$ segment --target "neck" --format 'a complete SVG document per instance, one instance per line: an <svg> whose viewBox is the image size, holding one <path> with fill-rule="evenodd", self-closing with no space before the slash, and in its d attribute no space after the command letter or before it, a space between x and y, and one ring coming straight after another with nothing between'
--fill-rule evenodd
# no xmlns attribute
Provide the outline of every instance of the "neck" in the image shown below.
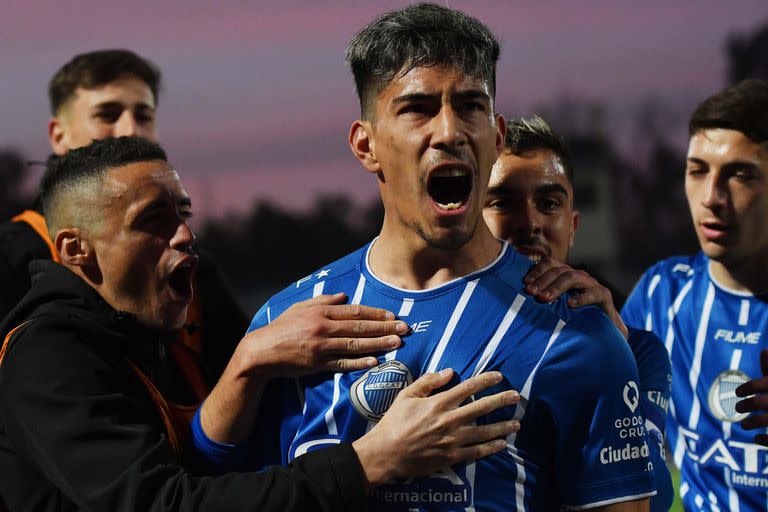
<svg viewBox="0 0 768 512"><path fill-rule="evenodd" d="M480 220L471 239L461 247L454 249L443 249L435 247L426 242L421 236L409 229L396 229L385 219L380 235L371 249L369 256L369 264L372 271L378 278L396 287L411 290L423 290L433 288L476 271L488 265L498 256L502 243L493 237L485 223Z"/></svg>
<svg viewBox="0 0 768 512"><path fill-rule="evenodd" d="M718 261L710 260L709 265L710 272L712 276L718 283L727 288L740 292L748 292L754 294L760 294L768 291L768 273L765 272L764 263L766 258L763 257L759 258L754 258L736 263L725 263Z"/></svg>

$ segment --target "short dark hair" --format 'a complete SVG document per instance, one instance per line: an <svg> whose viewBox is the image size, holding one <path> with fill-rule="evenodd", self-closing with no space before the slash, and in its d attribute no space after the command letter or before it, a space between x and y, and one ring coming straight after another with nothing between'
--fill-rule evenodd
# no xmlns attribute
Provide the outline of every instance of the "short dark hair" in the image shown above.
<svg viewBox="0 0 768 512"><path fill-rule="evenodd" d="M405 74L413 68L440 65L455 67L467 75L487 81L491 89L491 94L495 96L496 73L495 68L500 52L498 41L486 25L460 11L430 3L419 3L400 10L392 11L379 16L355 35L346 48L345 59L353 73L363 117L367 117L373 100L398 74Z"/></svg>
<svg viewBox="0 0 768 512"><path fill-rule="evenodd" d="M47 167L40 186L44 215L53 224L48 227L56 227L57 219L47 217L56 210L56 205L64 192L80 189L102 179L109 170L134 163L159 160L167 162L167 155L160 146L143 138L122 136L117 138L108 138L94 141L90 145L68 151L65 155L48 160Z"/></svg>
<svg viewBox="0 0 768 512"><path fill-rule="evenodd" d="M505 148L515 155L520 156L527 152L538 149L544 149L552 151L561 161L569 181L573 184L574 171L570 152L564 138L559 135L539 116L534 116L530 118L521 118L507 121L507 130L505 138Z"/></svg>
<svg viewBox="0 0 768 512"><path fill-rule="evenodd" d="M106 49L77 55L58 70L51 79L48 90L51 112L53 116L57 115L62 106L73 96L78 88L89 89L104 85L117 79L124 74L133 75L146 83L152 92L156 104L157 103L161 80L161 72L152 62L143 58L131 51L123 49Z"/></svg>
<svg viewBox="0 0 768 512"><path fill-rule="evenodd" d="M768 141L768 82L758 79L748 79L725 89L703 101L695 110L691 117L689 124L689 137L701 130L716 128L731 129L741 132L755 142L761 144Z"/></svg>

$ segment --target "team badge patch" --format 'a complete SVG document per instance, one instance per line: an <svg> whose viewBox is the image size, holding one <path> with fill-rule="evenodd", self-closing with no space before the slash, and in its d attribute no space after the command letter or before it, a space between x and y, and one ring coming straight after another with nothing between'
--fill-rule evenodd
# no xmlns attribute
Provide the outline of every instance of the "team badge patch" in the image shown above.
<svg viewBox="0 0 768 512"><path fill-rule="evenodd" d="M349 391L352 404L358 413L370 421L378 422L394 401L398 393L413 381L410 370L402 363L398 361L388 361L371 369L352 384Z"/></svg>
<svg viewBox="0 0 768 512"><path fill-rule="evenodd" d="M708 402L710 410L718 419L728 422L737 422L741 421L747 417L749 413L738 413L735 409L735 405L741 398L737 397L734 390L740 385L751 379L743 372L736 370L726 370L718 375L711 387L708 396Z"/></svg>

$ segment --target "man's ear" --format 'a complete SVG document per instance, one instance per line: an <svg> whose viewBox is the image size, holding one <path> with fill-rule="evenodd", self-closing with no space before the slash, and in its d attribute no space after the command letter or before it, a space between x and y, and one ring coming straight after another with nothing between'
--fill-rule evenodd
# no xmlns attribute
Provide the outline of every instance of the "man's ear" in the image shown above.
<svg viewBox="0 0 768 512"><path fill-rule="evenodd" d="M357 120L352 124L349 135L349 141L350 147L354 155L362 164L367 171L373 173L381 173L381 166L375 154L375 142L372 135L373 135L371 124L367 121Z"/></svg>
<svg viewBox="0 0 768 512"><path fill-rule="evenodd" d="M93 264L96 260L94 251L92 246L87 239L83 237L83 232L78 228L63 228L57 232L54 241L55 246L60 256L62 262L72 266L85 267Z"/></svg>
<svg viewBox="0 0 768 512"><path fill-rule="evenodd" d="M49 140L53 153L59 156L64 155L68 150L68 146L66 142L66 135L62 120L58 117L52 117L48 123L48 134Z"/></svg>
<svg viewBox="0 0 768 512"><path fill-rule="evenodd" d="M497 158L501 155L504 150L505 146L505 140L507 127L505 118L500 114L495 114L496 122L496 144Z"/></svg>
<svg viewBox="0 0 768 512"><path fill-rule="evenodd" d="M569 238L569 247L573 247L575 236L579 221L579 211L575 209L572 213L572 224L570 233Z"/></svg>

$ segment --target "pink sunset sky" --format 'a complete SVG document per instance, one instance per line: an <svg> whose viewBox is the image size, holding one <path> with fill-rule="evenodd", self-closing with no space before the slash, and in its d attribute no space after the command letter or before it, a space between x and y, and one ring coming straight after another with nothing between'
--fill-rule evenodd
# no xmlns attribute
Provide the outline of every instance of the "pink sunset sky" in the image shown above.
<svg viewBox="0 0 768 512"><path fill-rule="evenodd" d="M49 151L44 129L49 115L46 96L47 83L53 72L76 53L107 47L127 47L152 60L162 69L165 81L159 108L160 139L182 176L201 216L246 211L256 199L267 198L293 209L304 209L316 195L342 192L368 203L377 193L374 180L357 166L346 145L347 130L359 112L352 79L343 62L343 48L354 32L381 12L403 6L408 2L315 1L207 2L195 0L108 2L102 1L3 1L0 29L0 147L14 147L32 159L44 159ZM724 85L726 62L723 46L729 34L750 32L768 20L768 4L765 0L705 1L519 2L507 0L445 1L487 23L503 43L498 72L497 110L510 116L526 115L564 95L604 102L610 114L609 126L628 126L621 120L654 97L674 119L684 119L696 103ZM682 145L686 137L680 121L670 132L671 142Z"/></svg>

